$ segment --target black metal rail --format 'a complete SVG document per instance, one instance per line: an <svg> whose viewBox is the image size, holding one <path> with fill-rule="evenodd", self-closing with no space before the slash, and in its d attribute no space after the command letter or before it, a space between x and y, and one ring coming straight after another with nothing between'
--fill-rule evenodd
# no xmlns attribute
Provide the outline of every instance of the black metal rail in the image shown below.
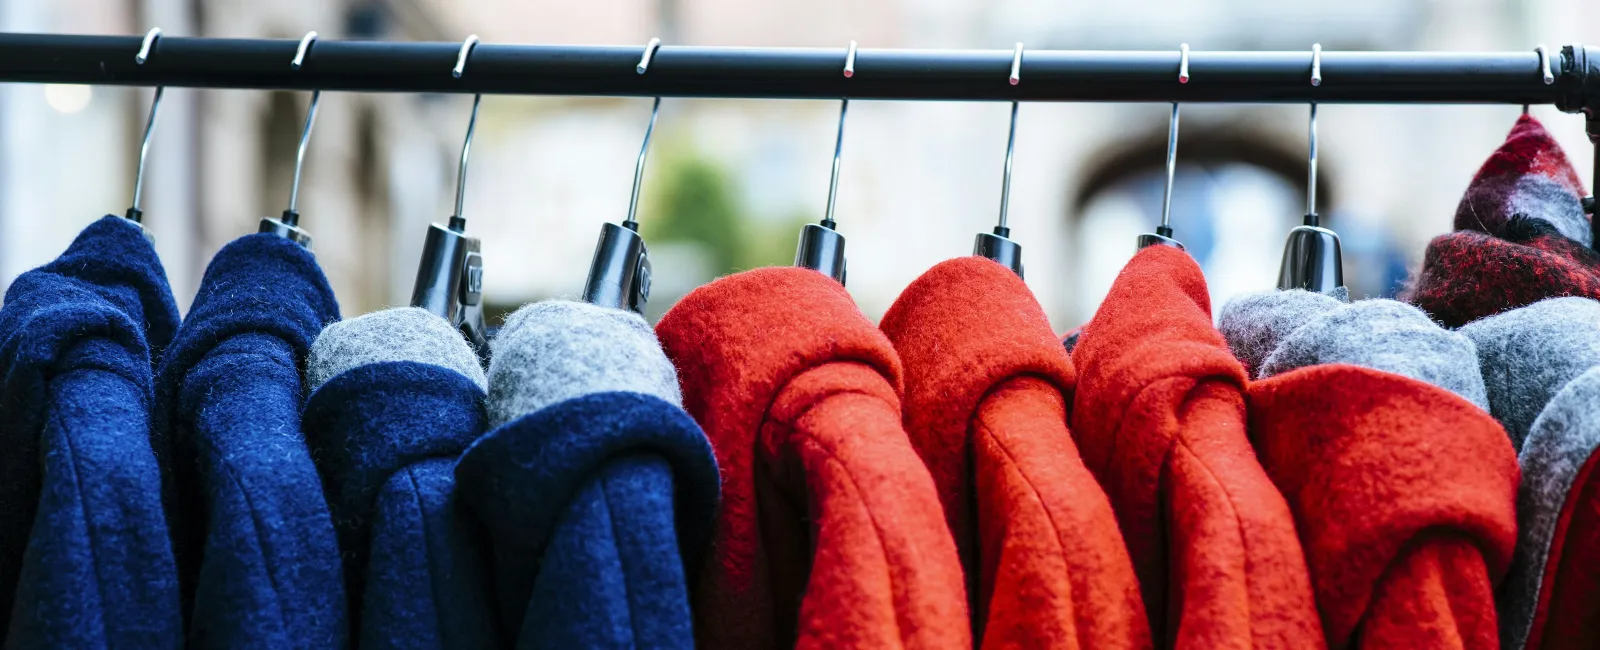
<svg viewBox="0 0 1600 650"><path fill-rule="evenodd" d="M851 78L842 74L847 49L740 48L661 46L643 75L636 70L645 46L594 46L476 45L460 78L452 75L461 44L321 40L313 43L299 68L291 65L300 42L287 40L160 37L143 64L134 61L144 39L139 36L0 34L0 81L220 88L559 95L1000 101L1426 103L1552 104L1570 112L1600 104L1600 48L1570 47L1549 52L1550 81L1545 78L1545 66L1535 51L1486 53L1322 52L1320 86L1310 83L1313 52L1193 52L1188 55L1189 81L1179 83L1180 51L1024 51L1018 84L1010 84L1012 50L962 51L859 49Z"/></svg>

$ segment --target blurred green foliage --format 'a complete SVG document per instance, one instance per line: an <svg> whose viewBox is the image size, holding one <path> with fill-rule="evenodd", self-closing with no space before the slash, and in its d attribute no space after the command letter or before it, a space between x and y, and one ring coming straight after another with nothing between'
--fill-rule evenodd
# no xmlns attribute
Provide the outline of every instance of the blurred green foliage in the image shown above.
<svg viewBox="0 0 1600 650"><path fill-rule="evenodd" d="M661 170L650 194L648 213L640 218L647 242L695 242L703 246L712 272L719 276L750 268L792 264L798 228L808 219L798 216L778 222L750 219L738 199L737 178L715 162L693 151L669 146L660 157Z"/></svg>

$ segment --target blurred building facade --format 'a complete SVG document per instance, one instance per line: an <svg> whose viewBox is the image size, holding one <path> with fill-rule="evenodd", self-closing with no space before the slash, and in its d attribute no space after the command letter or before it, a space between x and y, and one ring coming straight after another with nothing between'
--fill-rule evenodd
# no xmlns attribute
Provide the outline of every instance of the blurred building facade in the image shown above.
<svg viewBox="0 0 1600 650"><path fill-rule="evenodd" d="M1600 40L1600 5L1590 0L1187 0L1074 1L890 0L593 0L589 2L401 0L9 0L0 6L0 30L137 34L157 25L170 35L296 38L313 29L326 38L457 41L474 32L488 43L640 44L657 35L669 44L837 47L948 48L1121 49L1307 49L1316 41L1329 50L1518 50ZM836 101L665 100L639 212L656 261L654 312L721 272L789 259L798 225L823 214L838 108ZM634 161L651 107L648 98L489 97L483 103L465 197L469 232L484 239L486 296L500 307L580 291L600 223L626 214ZM347 315L406 302L427 223L449 217L470 96L324 94L307 160L300 212ZM850 289L869 316L877 317L912 279L938 261L970 252L974 234L992 227L998 210L1009 106L1001 103L854 102L846 129L837 219L850 244ZM1023 104L1019 119L1009 224L1024 247L1028 282L1062 332L1086 319L1132 249L1133 238L1158 218L1168 106L1112 104ZM1322 106L1319 210L1346 239L1348 272L1358 295L1389 293L1432 236L1449 229L1459 195L1480 163L1503 138L1520 106ZM285 207L307 93L168 89L152 146L143 208L181 305L187 305L213 252ZM150 90L0 84L0 285L55 256L92 218L126 209ZM1184 106L1172 224L1207 270L1216 298L1273 285L1284 235L1304 213L1306 106ZM1591 151L1578 118L1534 107L1586 174Z"/></svg>

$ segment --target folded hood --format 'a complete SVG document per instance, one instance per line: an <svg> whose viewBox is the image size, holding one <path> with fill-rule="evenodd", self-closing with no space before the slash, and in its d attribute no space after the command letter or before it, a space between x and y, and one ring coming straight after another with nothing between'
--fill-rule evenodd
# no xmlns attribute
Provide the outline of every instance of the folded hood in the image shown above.
<svg viewBox="0 0 1600 650"><path fill-rule="evenodd" d="M0 313L0 445L7 451L0 459L0 579L0 634L8 647L89 646L175 646L182 641L176 570L161 495L161 470L149 439L153 360L171 338L179 318L160 260L138 226L110 215L87 226L57 260L19 276L8 289Z"/></svg>
<svg viewBox="0 0 1600 650"><path fill-rule="evenodd" d="M465 451L455 471L461 500L486 529L493 551L496 600L503 629L520 644L536 643L541 647L676 645L693 643L687 584L708 542L718 499L717 467L704 433L677 404L681 400L674 370L642 318L633 313L582 303L552 300L526 306L511 316L493 343L487 410L496 426Z"/></svg>
<svg viewBox="0 0 1600 650"><path fill-rule="evenodd" d="M1248 379L1212 322L1206 285L1198 264L1183 251L1165 246L1141 249L1124 268L1072 353L1080 375L1070 422L1083 459L1109 495L1139 578L1157 645L1179 647L1215 647L1223 645L1317 646L1322 638L1305 563L1289 508L1257 461L1248 441L1242 389Z"/></svg>
<svg viewBox="0 0 1600 650"><path fill-rule="evenodd" d="M191 647L231 647L248 641L282 647L323 647L346 643L349 635L337 540L315 466L301 429L300 413L306 393L302 379L306 354L323 327L340 319L332 289L312 254L300 245L270 234L251 234L228 243L210 261L188 313L156 377L156 450L170 460L175 545L186 602L191 608L188 642Z"/></svg>
<svg viewBox="0 0 1600 650"><path fill-rule="evenodd" d="M975 629L981 648L1044 644L1085 647L1151 647L1148 625L1132 566L1108 500L1082 461L1067 429L1067 406L1072 400L1076 372L1032 293L1013 271L986 258L966 257L939 263L911 284L888 311L881 324L904 365L906 390L903 423L914 447L931 472L966 571Z"/></svg>
<svg viewBox="0 0 1600 650"><path fill-rule="evenodd" d="M901 365L886 337L863 317L841 285L815 271L799 268L763 268L726 277L692 291L664 316L657 329L665 350L680 372L686 409L706 429L722 469L723 495L710 560L696 585L697 640L703 647L728 648L906 645L971 648L962 570L931 478L906 436L900 420Z"/></svg>
<svg viewBox="0 0 1600 650"><path fill-rule="evenodd" d="M329 325L313 342L306 360L309 395L301 423L319 472L343 559L344 579L355 630L371 628L362 604L373 590L369 560L389 569L394 558L373 558L373 548L386 543L378 536L398 534L382 521L412 512L426 519L431 505L425 486L405 471L433 458L449 461L441 468L445 477L459 454L485 431L483 374L476 355L458 331L442 318L416 307L404 307L372 313ZM424 591L419 599L446 613L459 611L458 602L434 602L434 592L447 592L453 581ZM448 544L415 550L424 554L477 553L476 547ZM384 510L384 498L409 500L409 510ZM487 589L469 569L449 573L459 579L476 578L471 586ZM388 490L397 477L406 482L406 490ZM478 597L487 608L487 592ZM387 490L397 494L381 496Z"/></svg>
<svg viewBox="0 0 1600 650"><path fill-rule="evenodd" d="M1471 323L1460 331L1477 342L1492 407L1518 451L1523 477L1517 496L1518 536L1515 560L1499 596L1503 648L1586 647L1599 641L1600 574L1586 561L1600 546L1600 482L1591 477L1600 444L1600 416L1594 409L1600 402L1600 303L1587 298L1566 297L1549 299Z"/></svg>

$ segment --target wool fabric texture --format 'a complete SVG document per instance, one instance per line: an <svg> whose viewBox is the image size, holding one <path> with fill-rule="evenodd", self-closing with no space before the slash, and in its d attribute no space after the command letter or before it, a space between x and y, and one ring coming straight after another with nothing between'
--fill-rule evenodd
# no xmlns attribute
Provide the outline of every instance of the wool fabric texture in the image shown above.
<svg viewBox="0 0 1600 650"><path fill-rule="evenodd" d="M1493 592L1509 566L1516 539L1515 499L1519 475L1512 450L1500 426L1484 410L1448 390L1397 374L1346 364L1326 364L1291 370L1250 385L1249 408L1252 441L1263 465L1291 505L1311 572L1329 648L1493 648L1499 645Z"/></svg>
<svg viewBox="0 0 1600 650"><path fill-rule="evenodd" d="M1071 417L1072 430L1084 461L1109 495L1137 574L1157 646L1189 648L1322 647L1323 638L1306 563L1288 504L1259 464L1247 438L1244 398L1245 372L1213 325L1207 291L1199 266L1182 250L1158 246L1140 250L1118 276L1104 302L1084 331L1072 357L1079 374Z"/></svg>
<svg viewBox="0 0 1600 650"><path fill-rule="evenodd" d="M347 612L337 540L319 479L299 424L304 392L300 375L308 348L325 325L338 319L339 311L333 293L311 253L293 242L268 234L252 234L228 243L209 263L189 313L177 333L157 377L157 452L169 458L175 495L173 519L178 528L175 545L186 604L190 604L187 637L190 648L337 648L349 644Z"/></svg>
<svg viewBox="0 0 1600 650"><path fill-rule="evenodd" d="M494 342L490 373L488 408L491 426L496 427L547 405L584 394L611 391L627 391L654 395L676 406L683 403L676 374L649 325L637 313L566 300L548 300L521 307L509 317Z"/></svg>
<svg viewBox="0 0 1600 650"><path fill-rule="evenodd" d="M966 572L975 638L981 648L1148 648L1152 646L1137 579L1108 499L1082 461L1066 425L1076 379L1073 365L1028 287L1012 270L980 256L941 262L909 285L880 323L904 365L906 390L903 421L912 443L932 475Z"/></svg>
<svg viewBox="0 0 1600 650"><path fill-rule="evenodd" d="M1228 343L1231 350L1252 378L1261 378L1261 369L1267 359L1278 347L1283 338L1317 316L1337 310L1345 303L1329 295L1299 289L1248 293L1233 298L1223 305L1218 317L1217 327Z"/></svg>
<svg viewBox="0 0 1600 650"><path fill-rule="evenodd" d="M1600 255L1590 249L1591 229L1581 206L1582 185L1564 154L1535 119L1525 116L1520 119L1505 143L1492 155L1474 179L1457 210L1454 232L1436 238L1429 244L1421 269L1401 294L1401 299L1417 305L1447 327L1457 327L1484 317L1557 296L1600 297Z"/></svg>
<svg viewBox="0 0 1600 650"><path fill-rule="evenodd" d="M1552 225L1563 236L1585 246L1593 244L1589 218L1582 208L1583 182L1561 147L1536 118L1524 114L1516 122L1502 145L1488 158L1475 175L1457 208L1454 223L1455 230L1475 230L1499 237L1510 218L1519 214L1538 218Z"/></svg>
<svg viewBox="0 0 1600 650"><path fill-rule="evenodd" d="M1600 363L1600 302L1588 298L1560 297L1546 300L1470 323L1459 331L1472 340L1479 355L1492 413L1504 426L1515 448L1521 450L1535 420L1551 400L1566 384Z"/></svg>
<svg viewBox="0 0 1600 650"><path fill-rule="evenodd" d="M343 557L343 575L358 648L500 648L492 616L486 551L477 525L456 502L454 468L457 457L485 430L483 377L475 352L449 322L424 310L409 307L380 311L328 326L314 341L307 358L309 395L302 426L318 468Z"/></svg>
<svg viewBox="0 0 1600 650"><path fill-rule="evenodd" d="M1233 301L1224 307L1220 328L1234 349L1246 348L1258 355L1263 341L1272 340L1276 345L1261 362L1258 378L1270 377L1296 368L1328 363L1346 363L1403 375L1450 390L1485 410L1489 410L1489 402L1473 341L1462 334L1441 328L1419 309L1397 301L1380 299L1343 303L1314 302L1298 297L1287 299L1245 299ZM1270 311L1271 306L1283 306L1281 311Z"/></svg>
<svg viewBox="0 0 1600 650"><path fill-rule="evenodd" d="M487 381L482 366L475 355L463 357L456 341L465 341L449 322L419 307L400 307L375 312L330 324L315 340L307 356L305 378L308 390L314 390L342 372L366 365L392 361L404 361L437 366L458 372L483 390L487 390Z"/></svg>
<svg viewBox="0 0 1600 650"><path fill-rule="evenodd" d="M183 643L176 564L161 498L161 472L151 443L152 353L171 338L179 317L156 252L136 225L109 215L87 226L57 260L19 276L6 292L0 318L0 490L0 635L6 648L89 647L179 648Z"/></svg>
<svg viewBox="0 0 1600 650"><path fill-rule="evenodd" d="M493 593L500 633L520 648L573 648L694 647L693 619L689 607L689 582L709 540L718 500L717 467L705 434L674 401L679 394L671 365L638 315L581 303L560 302L525 307L500 330L490 368L489 413L510 414L511 419L472 443L456 467L459 498L484 528L492 551Z"/></svg>
<svg viewBox="0 0 1600 650"><path fill-rule="evenodd" d="M1460 330L1477 341L1494 413L1504 424L1514 446L1518 448L1523 477L1517 496L1518 536L1515 558L1498 596L1502 647L1516 650L1527 648L1587 648L1600 643L1600 573L1588 559L1600 545L1600 481L1590 477L1600 455L1600 419L1593 408L1600 400L1600 305L1584 298L1563 297L1550 299L1472 323Z"/></svg>
<svg viewBox="0 0 1600 650"><path fill-rule="evenodd" d="M960 561L944 518L936 485L903 430L900 405L901 367L888 339L863 317L841 285L820 273L804 268L764 268L727 276L689 293L656 326L664 348L679 370L686 409L706 430L722 470L722 495L710 559L695 583L696 640L702 648L971 648L972 640Z"/></svg>

